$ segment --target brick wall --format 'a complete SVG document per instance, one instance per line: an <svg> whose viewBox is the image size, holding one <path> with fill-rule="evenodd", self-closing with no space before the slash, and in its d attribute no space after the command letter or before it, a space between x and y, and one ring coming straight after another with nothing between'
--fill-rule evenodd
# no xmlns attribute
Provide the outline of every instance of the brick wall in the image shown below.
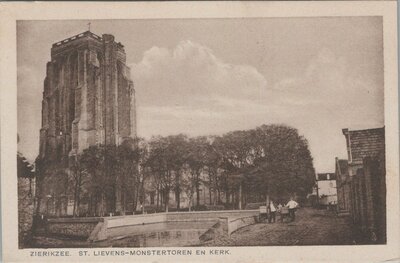
<svg viewBox="0 0 400 263"><path fill-rule="evenodd" d="M57 235L75 237L84 238L88 238L98 223L102 220L98 218L58 218L56 219L48 219L46 226L47 230L47 233Z"/></svg>

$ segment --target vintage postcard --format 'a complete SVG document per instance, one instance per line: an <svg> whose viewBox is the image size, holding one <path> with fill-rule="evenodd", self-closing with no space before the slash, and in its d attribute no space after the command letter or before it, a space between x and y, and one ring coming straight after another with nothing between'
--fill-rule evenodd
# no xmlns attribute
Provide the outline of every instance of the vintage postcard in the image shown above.
<svg viewBox="0 0 400 263"><path fill-rule="evenodd" d="M399 182L397 14L397 1L372 1L306 2L182 2L114 3L108 2L0 3L1 85L1 179L2 250L4 262L222 262L378 262L399 260Z"/></svg>

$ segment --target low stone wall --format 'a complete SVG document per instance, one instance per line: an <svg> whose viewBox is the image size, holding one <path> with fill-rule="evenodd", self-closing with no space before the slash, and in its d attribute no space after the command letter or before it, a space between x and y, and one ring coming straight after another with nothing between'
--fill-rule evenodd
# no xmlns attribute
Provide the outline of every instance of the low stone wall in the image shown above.
<svg viewBox="0 0 400 263"><path fill-rule="evenodd" d="M58 218L56 219L48 219L46 229L48 234L67 236L74 237L84 238L88 238L92 232L95 228L97 224L103 220L102 218Z"/></svg>
<svg viewBox="0 0 400 263"><path fill-rule="evenodd" d="M149 214L139 215L125 216L105 217L103 218L106 223L107 221L107 228L121 227L123 226L136 225L151 224L165 222L167 221L166 215L168 215L165 213L158 213L154 214Z"/></svg>
<svg viewBox="0 0 400 263"><path fill-rule="evenodd" d="M258 216L254 215L252 216L242 217L233 219L229 219L228 217L228 235L230 235L237 230L243 227L254 224L258 222Z"/></svg>
<svg viewBox="0 0 400 263"><path fill-rule="evenodd" d="M234 232L243 227L254 224L259 222L259 215L250 215L252 216L238 217L234 218L224 217L220 217L216 223L199 237L200 241L204 244L206 244L216 238L224 237L228 237Z"/></svg>
<svg viewBox="0 0 400 263"><path fill-rule="evenodd" d="M227 218L219 218L217 222L213 225L199 237L199 239L202 243L206 243L213 240L214 239L219 236L227 236L228 234L228 222Z"/></svg>
<svg viewBox="0 0 400 263"><path fill-rule="evenodd" d="M151 231L161 231L163 226L162 224L158 224L156 223L179 222L197 222L202 221L213 224L217 223L221 219L225 218L227 223L231 220L238 219L236 218L258 217L259 210L228 210L224 211L205 211L183 212L175 212L124 216L104 217L102 222L90 236L89 241L98 241L110 238L137 233L141 233ZM232 232L245 225L243 221L237 228L236 223L232 223ZM129 230L123 228L127 226L130 226ZM227 228L226 226L227 232L229 228L229 223ZM248 220L245 222L253 223Z"/></svg>
<svg viewBox="0 0 400 263"><path fill-rule="evenodd" d="M97 218L65 218L49 219L47 222L47 233L51 234L69 236L83 238L87 238L91 241L98 241L123 236L152 231L153 232L165 230L165 224L171 222L204 222L204 226L210 227L219 222L222 228L224 233L229 234L246 225L254 224L259 212L258 210L228 210L224 211L206 211L184 212L176 212L138 215L121 216ZM129 225L129 229L125 228Z"/></svg>
<svg viewBox="0 0 400 263"><path fill-rule="evenodd" d="M223 217L228 218L234 218L252 216L257 215L258 217L259 211L260 210L226 210L222 211L206 211L184 212L177 212L167 213L167 221L170 222L175 221L173 222L186 221L196 221L209 220L211 219L216 220Z"/></svg>

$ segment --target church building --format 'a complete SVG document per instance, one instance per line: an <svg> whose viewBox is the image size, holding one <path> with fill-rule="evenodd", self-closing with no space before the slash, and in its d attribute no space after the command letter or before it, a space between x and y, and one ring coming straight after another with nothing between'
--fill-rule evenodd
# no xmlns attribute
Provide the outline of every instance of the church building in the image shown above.
<svg viewBox="0 0 400 263"><path fill-rule="evenodd" d="M51 50L51 61L48 62L44 86L42 104L42 123L40 133L40 146L39 155L36 161L39 176L37 190L36 213L60 216L71 214L71 206L73 202L73 196L68 190L71 161L86 148L95 145L119 145L125 141L134 139L136 135L136 124L135 91L130 75L130 69L126 64L126 53L122 44L115 41L114 36L107 34L100 36L88 31L82 33L53 44Z"/></svg>

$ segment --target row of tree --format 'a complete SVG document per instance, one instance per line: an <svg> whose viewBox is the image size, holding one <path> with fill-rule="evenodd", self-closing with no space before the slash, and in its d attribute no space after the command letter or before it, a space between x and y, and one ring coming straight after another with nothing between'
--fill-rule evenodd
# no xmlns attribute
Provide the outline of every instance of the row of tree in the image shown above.
<svg viewBox="0 0 400 263"><path fill-rule="evenodd" d="M180 199L184 192L189 201L189 208L199 204L201 184L209 188L209 204L223 204L231 208L242 208L244 203L265 201L269 197L278 198L291 195L305 196L312 188L315 174L311 156L306 139L298 134L296 129L282 125L264 125L255 129L230 132L221 136L211 136L189 137L183 134L163 137L154 137L147 141L140 139L117 146L92 146L73 159L70 168L70 184L74 197L74 215L78 215L80 203L87 203L91 215L103 215L107 212L134 210L139 204L143 204L148 193L155 193L157 204L167 211L171 192L175 195L176 209L181 209ZM192 199L196 196L195 205Z"/></svg>

